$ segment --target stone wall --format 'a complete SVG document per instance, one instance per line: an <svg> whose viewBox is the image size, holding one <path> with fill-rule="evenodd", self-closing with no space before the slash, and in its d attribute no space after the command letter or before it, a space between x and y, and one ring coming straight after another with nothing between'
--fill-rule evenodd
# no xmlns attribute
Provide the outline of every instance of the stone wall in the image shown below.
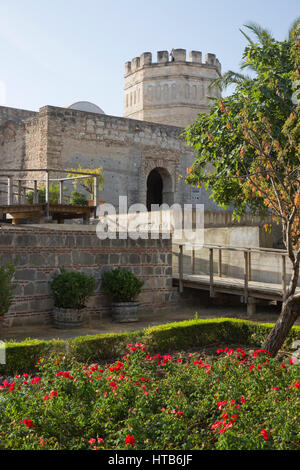
<svg viewBox="0 0 300 470"><path fill-rule="evenodd" d="M5 316L5 326L46 323L50 322L53 304L49 281L54 273L58 272L60 267L83 272L94 276L98 279L96 295L89 301L88 314L100 317L110 311L108 297L101 292L101 278L104 271L119 267L128 269L146 282L139 299L143 309L148 310L165 306L176 299L177 291L172 286L172 257L171 240L107 240L101 241L97 238L95 229L91 227L82 228L60 227L58 229L46 227L25 227L13 228L3 225L0 229L0 266L5 265L12 261L15 265L15 281L17 286L13 305Z"/></svg>
<svg viewBox="0 0 300 470"><path fill-rule="evenodd" d="M186 147L185 139L180 136L181 128L98 114L48 106L40 109L40 117L47 121L47 160L49 168L77 168L79 163L85 168L93 168L102 167L104 171L104 191L99 195L101 199L113 204L118 208L119 196L127 196L129 205L137 203L146 204L147 178L150 172L156 168L163 168L170 177L170 184L173 195L173 202L183 204L191 203L191 188L185 184L184 180L186 169L190 167L195 157L194 152ZM218 210L209 197L209 192L202 188L200 192L201 202L206 204L206 208Z"/></svg>
<svg viewBox="0 0 300 470"><path fill-rule="evenodd" d="M26 119L26 118L34 116L37 113L33 111L19 109L8 107L0 106L0 126L6 122L9 121L18 121Z"/></svg>
<svg viewBox="0 0 300 470"><path fill-rule="evenodd" d="M5 177L1 177L5 172L6 169L24 170L24 172L11 174L15 179L14 184L17 185L17 178L30 178L34 179L45 178L45 173L27 172L26 169L37 168L47 168L47 117L39 116L38 112L32 117L28 117L24 120L8 121L3 124L0 128L0 169L4 170L0 176L0 203L6 204L7 198L6 192L7 190ZM27 187L33 187L33 183L28 181L26 184Z"/></svg>
<svg viewBox="0 0 300 470"><path fill-rule="evenodd" d="M102 167L104 171L104 189L99 198L113 204L118 209L119 196L127 196L129 205L141 203L146 205L147 196L147 179L152 169L159 169L164 177L164 184L168 189L168 200L162 201L169 204L178 203L182 204L200 203L205 204L205 210L224 211L214 204L205 188L192 188L186 185L184 179L195 158L194 152L186 146L185 138L181 136L182 128L129 119L57 107L45 106L33 117L17 122L6 122L0 129L0 169L60 168L65 169L78 168L79 163L83 168L95 168ZM25 172L25 176L32 178L44 177L46 175L32 174Z"/></svg>

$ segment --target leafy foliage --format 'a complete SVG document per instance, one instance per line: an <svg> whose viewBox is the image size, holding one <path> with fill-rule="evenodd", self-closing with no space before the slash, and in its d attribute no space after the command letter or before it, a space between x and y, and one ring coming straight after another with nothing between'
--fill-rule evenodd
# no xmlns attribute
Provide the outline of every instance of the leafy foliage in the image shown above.
<svg viewBox="0 0 300 470"><path fill-rule="evenodd" d="M249 355L240 348L232 349L228 347L217 351L218 359L200 357L195 354L178 354L176 358L168 354L151 354L143 343L127 344L127 353L118 361L105 365L95 364L91 365L79 363L62 355L53 358L40 360L35 374L31 375L23 371L11 381L4 381L0 389L0 450L37 450L41 449L62 450L178 450L230 450L295 450L299 449L300 428L299 424L299 366L287 361L282 364L260 349Z"/></svg>
<svg viewBox="0 0 300 470"><path fill-rule="evenodd" d="M49 187L49 200L50 204L58 204L59 202L60 193L59 186L52 183ZM46 201L46 188L47 187L43 186L39 188L38 193L38 203L43 205ZM26 196L26 203L29 204L33 204L34 196L34 191L29 191Z"/></svg>
<svg viewBox="0 0 300 470"><path fill-rule="evenodd" d="M196 186L204 185L211 190L211 196L218 205L226 208L230 206L234 208L234 216L238 218L247 211L264 217L271 213L275 221L282 226L283 238L293 269L291 281L285 296L281 316L265 347L275 355L300 312L300 294L296 293L299 276L300 254L300 92L297 88L300 81L300 18L294 24L288 38L284 41L276 41L267 30L253 23L246 27L256 36L256 43L244 34L249 43L243 54L243 68L249 68L255 72L254 76L235 75L230 71L219 81L219 85L227 86L230 82L236 84L235 90L231 96L217 100L209 115L202 115L184 132L188 143L197 151L197 158L192 167L188 170L187 183Z"/></svg>
<svg viewBox="0 0 300 470"><path fill-rule="evenodd" d="M99 184L99 190L102 190L104 181L103 176L103 168L91 169L90 168L86 169L82 168L80 164L77 169L71 169L72 173L67 174L70 177L77 177L84 176L79 172L88 173L89 173L93 176L73 181L73 185L76 190L78 184L89 193L90 193L92 198L94 198L94 176L98 176Z"/></svg>
<svg viewBox="0 0 300 470"><path fill-rule="evenodd" d="M93 277L83 273L61 269L61 273L55 274L50 284L51 288L53 292L55 305L58 308L77 309L81 309L85 308L88 298L95 293L96 285L96 279Z"/></svg>
<svg viewBox="0 0 300 470"><path fill-rule="evenodd" d="M15 287L12 283L12 280L15 272L13 264L10 264L4 267L0 267L0 316L2 316L8 311L11 304L13 300L13 291Z"/></svg>
<svg viewBox="0 0 300 470"><path fill-rule="evenodd" d="M103 291L110 296L111 296L114 301L119 302L132 302L137 298L141 291L144 282L140 280L131 272L124 269L116 269L110 272L105 272L103 276Z"/></svg>
<svg viewBox="0 0 300 470"><path fill-rule="evenodd" d="M72 191L70 199L70 204L73 205L83 206L87 206L87 200L86 196L82 193L78 191Z"/></svg>

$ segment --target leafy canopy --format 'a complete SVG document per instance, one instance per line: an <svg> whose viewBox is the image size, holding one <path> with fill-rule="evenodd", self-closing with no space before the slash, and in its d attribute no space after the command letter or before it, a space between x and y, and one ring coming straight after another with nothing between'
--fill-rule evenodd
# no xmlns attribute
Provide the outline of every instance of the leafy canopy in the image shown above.
<svg viewBox="0 0 300 470"><path fill-rule="evenodd" d="M196 186L204 185L211 190L211 196L217 204L225 208L231 205L234 209L234 215L238 217L247 211L264 216L271 211L275 219L283 224L284 231L289 240L284 241L299 246L300 206L300 172L299 168L300 156L300 109L297 90L300 86L300 42L299 29L300 21L298 18L287 40L277 42L268 32L254 24L247 26L251 33L255 33L257 41L253 41L244 33L249 43L244 52L242 66L255 72L250 76L228 72L216 83L222 87L234 83L236 87L232 95L216 101L209 115L202 114L184 133L188 144L193 146L197 154L197 159L189 170L186 180L188 184Z"/></svg>

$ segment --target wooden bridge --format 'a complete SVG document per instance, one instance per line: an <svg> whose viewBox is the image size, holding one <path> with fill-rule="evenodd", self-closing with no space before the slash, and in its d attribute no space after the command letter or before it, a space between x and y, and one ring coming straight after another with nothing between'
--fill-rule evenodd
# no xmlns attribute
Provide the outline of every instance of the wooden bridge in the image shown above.
<svg viewBox="0 0 300 470"><path fill-rule="evenodd" d="M196 259L195 255L196 247L190 246L184 255L184 249L185 245L179 244L178 261L178 273L173 273L173 284L178 287L181 294L185 288L188 288L209 291L212 298L219 294L230 294L240 296L242 301L247 305L247 310L250 315L256 312L256 299L262 299L272 301L282 301L286 293L288 284L287 277L287 263L288 253L283 250L279 250L263 248L239 248L214 245L205 245L200 247L209 250L209 274L196 273ZM274 255L281 258L281 283L265 282L252 280L252 270L251 261L254 253L261 255ZM227 251L242 254L244 259L243 268L244 275L240 278L225 276L223 272L222 254ZM187 251L190 259L190 269L191 273L184 273L184 256L187 256ZM217 252L217 272L214 272L214 256ZM300 292L300 286L297 290Z"/></svg>

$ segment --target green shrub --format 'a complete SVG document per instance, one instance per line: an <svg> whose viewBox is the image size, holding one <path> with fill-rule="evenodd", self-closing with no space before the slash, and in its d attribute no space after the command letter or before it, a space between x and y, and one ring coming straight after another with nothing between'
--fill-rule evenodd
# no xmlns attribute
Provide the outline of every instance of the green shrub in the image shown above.
<svg viewBox="0 0 300 470"><path fill-rule="evenodd" d="M12 279L14 275L14 268L12 264L10 264L5 267L0 267L0 316L2 316L8 311L11 304L13 300L13 291L15 287L12 283Z"/></svg>
<svg viewBox="0 0 300 470"><path fill-rule="evenodd" d="M84 364L67 358L62 354L41 360L33 374L19 374L11 381L4 382L0 389L0 450L161 450L171 451L204 450L298 450L300 436L299 415L300 397L299 366L287 361L283 364L260 351L248 355L240 348L219 350L217 359L209 362L194 355L178 357L159 354L153 355L143 343L127 344L125 355L117 361L108 365Z"/></svg>
<svg viewBox="0 0 300 470"><path fill-rule="evenodd" d="M141 291L144 282L140 280L131 272L124 269L116 269L110 272L105 272L103 278L103 291L107 294L116 302L133 302L137 298Z"/></svg>
<svg viewBox="0 0 300 470"><path fill-rule="evenodd" d="M57 308L76 309L81 309L85 308L88 298L95 293L96 285L96 279L93 277L83 273L61 269L60 274L55 274L50 284L52 290L54 295L54 303Z"/></svg>
<svg viewBox="0 0 300 470"><path fill-rule="evenodd" d="M59 203L60 191L59 186L54 184L51 184L49 188L49 200L50 204L57 204ZM38 203L41 204L45 204L46 200L46 188L47 187L43 186L39 188L38 197ZM29 204L33 204L34 196L34 191L29 191L26 196L26 203Z"/></svg>
<svg viewBox="0 0 300 470"><path fill-rule="evenodd" d="M5 343L6 347L6 365L0 366L0 373L13 375L25 371L31 370L39 358L48 356L53 352L61 351L67 356L83 362L88 361L99 361L114 360L125 353L127 344L138 342L143 342L151 352L167 353L171 351L182 351L190 348L203 347L210 345L218 345L222 343L230 345L237 344L253 347L259 347L264 341L273 325L269 324L261 324L245 320L227 319L192 320L161 325L137 331L114 334L103 334L78 337L64 341L53 341L27 340L21 343L9 342ZM300 327L292 327L283 349L289 351L290 346L295 339L300 339Z"/></svg>
<svg viewBox="0 0 300 470"><path fill-rule="evenodd" d="M71 205L86 206L88 205L88 202L86 197L85 194L82 193L78 191L72 191L70 199L70 203Z"/></svg>

